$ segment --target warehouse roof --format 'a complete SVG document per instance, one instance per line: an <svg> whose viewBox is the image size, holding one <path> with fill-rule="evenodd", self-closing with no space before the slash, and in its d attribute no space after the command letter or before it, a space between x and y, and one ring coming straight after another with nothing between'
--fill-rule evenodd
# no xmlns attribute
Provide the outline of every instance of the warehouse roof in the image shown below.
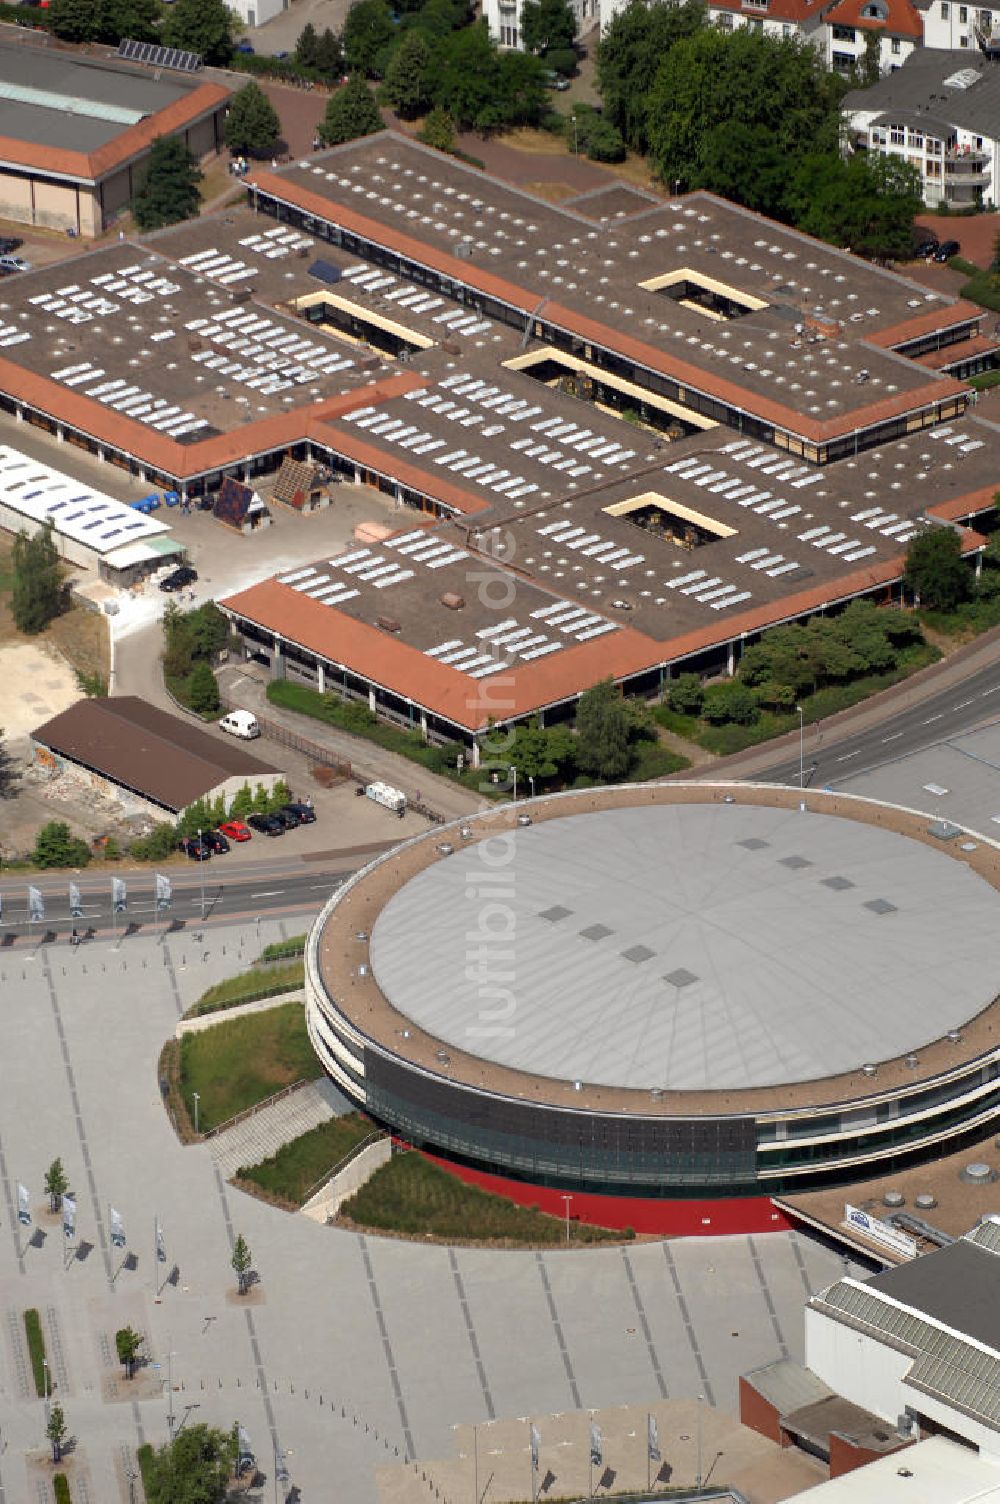
<svg viewBox="0 0 1000 1504"><path fill-rule="evenodd" d="M32 732L33 740L61 756L103 776L170 811L179 812L233 776L251 781L280 771L236 745L169 714L134 696L109 698L83 698Z"/></svg>
<svg viewBox="0 0 1000 1504"><path fill-rule="evenodd" d="M894 1454L880 1458L808 1489L796 1495L797 1504L917 1504L1000 1504L1000 1465L971 1449L940 1436L933 1436L907 1448L904 1456Z"/></svg>
<svg viewBox="0 0 1000 1504"><path fill-rule="evenodd" d="M151 72L49 48L35 48L0 39L0 166L8 164L93 182L143 152L157 136L172 133L221 108L230 91L216 83Z"/></svg>
<svg viewBox="0 0 1000 1504"><path fill-rule="evenodd" d="M963 1238L948 1246L875 1275L868 1283L869 1288L950 1329L1000 1352L1000 1304L997 1299L1000 1282L1000 1263L996 1254L970 1239Z"/></svg>

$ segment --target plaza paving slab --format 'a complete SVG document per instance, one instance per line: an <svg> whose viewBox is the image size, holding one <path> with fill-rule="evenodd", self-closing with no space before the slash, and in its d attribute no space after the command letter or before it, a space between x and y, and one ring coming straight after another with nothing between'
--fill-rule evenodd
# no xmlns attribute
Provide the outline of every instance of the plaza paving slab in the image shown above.
<svg viewBox="0 0 1000 1504"><path fill-rule="evenodd" d="M68 945L0 951L0 1410L5 1448L0 1455L0 1497L8 1504L35 1499L37 1478L28 1459L43 1446L44 1404L32 1396L24 1355L23 1310L35 1305L43 1317L59 1399L78 1444L70 1462L76 1499L127 1501L125 1470L139 1442L167 1440L169 1371L175 1422L246 1426L270 1489L275 1445L287 1452L290 1475L305 1501L376 1500L376 1468L402 1459L450 1456L455 1424L612 1405L709 1396L723 1411L735 1410L737 1373L788 1352L802 1357L802 1300L843 1272L840 1257L791 1233L744 1239L514 1252L447 1247L359 1235L278 1212L225 1185L206 1145L180 1147L159 1101L156 1057L180 1015L210 981L239 968L266 943L305 925L293 918L204 931L204 938L139 936L71 951ZM58 1154L77 1195L78 1243L71 1248L46 1210L41 1178ZM114 1359L114 1331L128 1322L144 1332L151 1364L130 1388ZM229 1259L237 1232L248 1238L261 1279L248 1301L237 1298ZM122 1215L136 1267L125 1267L106 1239L109 1203ZM30 1187L36 1237L27 1248L15 1218L17 1181ZM157 1265L153 1254L155 1221L162 1225L168 1261Z"/></svg>

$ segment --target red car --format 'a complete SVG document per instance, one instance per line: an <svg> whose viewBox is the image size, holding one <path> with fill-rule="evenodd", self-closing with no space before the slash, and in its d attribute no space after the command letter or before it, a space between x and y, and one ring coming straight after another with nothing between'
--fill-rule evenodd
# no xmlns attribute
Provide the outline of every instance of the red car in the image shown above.
<svg viewBox="0 0 1000 1504"><path fill-rule="evenodd" d="M234 819L220 825L219 829L224 836L230 840L237 842L249 841L252 837L252 832L242 820Z"/></svg>

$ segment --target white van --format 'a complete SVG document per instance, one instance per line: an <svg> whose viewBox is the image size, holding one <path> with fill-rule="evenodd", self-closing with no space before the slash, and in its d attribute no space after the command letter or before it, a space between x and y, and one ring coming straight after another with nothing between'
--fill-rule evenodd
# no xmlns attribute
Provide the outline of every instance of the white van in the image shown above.
<svg viewBox="0 0 1000 1504"><path fill-rule="evenodd" d="M235 736L245 739L257 738L261 735L260 728L255 716L251 712L244 710L235 710L223 717L218 723L221 729Z"/></svg>

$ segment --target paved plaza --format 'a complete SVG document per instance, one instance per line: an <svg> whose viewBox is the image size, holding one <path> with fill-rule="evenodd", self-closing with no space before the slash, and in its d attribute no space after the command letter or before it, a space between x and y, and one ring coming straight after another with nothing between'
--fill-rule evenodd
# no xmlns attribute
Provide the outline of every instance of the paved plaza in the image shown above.
<svg viewBox="0 0 1000 1504"><path fill-rule="evenodd" d="M172 937L93 942L75 951L65 944L0 952L0 1289L4 1298L0 1384L0 1504L48 1499L43 1406L31 1386L22 1315L32 1305L41 1315L53 1377L75 1444L68 1459L75 1501L128 1501L126 1472L139 1442L167 1440L170 1376L175 1423L240 1421L250 1434L270 1494L275 1446L287 1454L290 1477L304 1501L375 1501L376 1469L399 1460L454 1456L454 1424L697 1397L732 1412L739 1373L786 1353L802 1356L802 1301L843 1272L841 1258L801 1236L784 1234L539 1253L445 1248L356 1235L279 1212L225 1185L207 1144L182 1149L160 1104L156 1057L182 1011L209 983L247 964L264 944L304 927L295 917ZM70 1250L42 1195L43 1172L60 1155L78 1197L78 1247ZM114 1332L129 1323L146 1334L152 1364L126 1384L114 1355ZM235 1296L229 1253L239 1231L250 1243L261 1282L244 1301ZM109 1203L123 1216L131 1255L126 1268L106 1237ZM35 1231L28 1244L16 1221L17 1181L30 1188ZM153 1257L155 1220L163 1229L167 1261L157 1265Z"/></svg>

